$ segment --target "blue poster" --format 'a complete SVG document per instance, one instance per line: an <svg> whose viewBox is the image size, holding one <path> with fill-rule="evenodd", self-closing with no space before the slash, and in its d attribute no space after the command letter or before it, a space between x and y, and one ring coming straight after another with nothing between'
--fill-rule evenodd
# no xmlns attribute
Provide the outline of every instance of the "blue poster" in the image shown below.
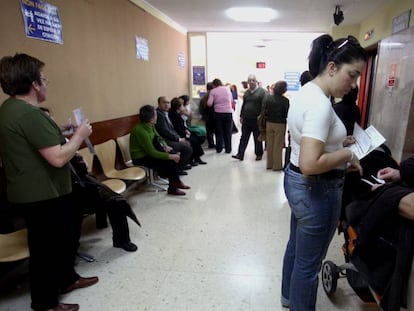
<svg viewBox="0 0 414 311"><path fill-rule="evenodd" d="M57 7L42 1L43 0L20 0L26 35L28 37L42 40L56 43L63 44L62 31L62 27L59 14Z"/></svg>
<svg viewBox="0 0 414 311"><path fill-rule="evenodd" d="M193 85L204 85L206 84L205 79L205 67L203 66L193 66Z"/></svg>
<svg viewBox="0 0 414 311"><path fill-rule="evenodd" d="M284 79L287 83L287 90L290 91L298 91L300 87L300 80L299 82L301 72L285 72L284 75Z"/></svg>

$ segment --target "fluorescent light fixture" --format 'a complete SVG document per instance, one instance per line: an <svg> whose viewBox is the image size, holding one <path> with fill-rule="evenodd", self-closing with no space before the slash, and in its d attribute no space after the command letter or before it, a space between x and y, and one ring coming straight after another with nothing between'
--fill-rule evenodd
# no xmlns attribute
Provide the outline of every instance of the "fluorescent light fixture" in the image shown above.
<svg viewBox="0 0 414 311"><path fill-rule="evenodd" d="M243 22L269 22L278 16L276 11L270 8L256 7L233 7L235 8L230 8L226 10L226 14L232 19L236 21Z"/></svg>

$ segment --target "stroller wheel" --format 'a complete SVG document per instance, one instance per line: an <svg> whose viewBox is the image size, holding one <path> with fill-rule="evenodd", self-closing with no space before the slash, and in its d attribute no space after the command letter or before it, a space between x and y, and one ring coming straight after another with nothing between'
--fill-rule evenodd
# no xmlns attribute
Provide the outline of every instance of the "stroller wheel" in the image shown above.
<svg viewBox="0 0 414 311"><path fill-rule="evenodd" d="M330 296L336 291L337 285L337 281L339 277L339 273L338 268L332 261L326 261L323 263L322 270L322 283L325 293L329 296Z"/></svg>

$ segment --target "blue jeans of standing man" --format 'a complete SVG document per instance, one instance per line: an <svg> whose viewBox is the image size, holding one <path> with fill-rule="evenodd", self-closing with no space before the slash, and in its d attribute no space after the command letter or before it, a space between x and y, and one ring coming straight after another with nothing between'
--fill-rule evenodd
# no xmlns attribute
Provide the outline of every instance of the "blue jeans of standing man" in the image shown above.
<svg viewBox="0 0 414 311"><path fill-rule="evenodd" d="M315 176L305 177L301 174L291 170L288 166L285 172L284 185L285 191L291 210L290 236L284 256L282 280L282 304L290 306L290 311L315 311L318 282L318 276L322 262L326 255L330 242L337 227L340 214L343 183L343 178L326 179L317 175Z"/></svg>

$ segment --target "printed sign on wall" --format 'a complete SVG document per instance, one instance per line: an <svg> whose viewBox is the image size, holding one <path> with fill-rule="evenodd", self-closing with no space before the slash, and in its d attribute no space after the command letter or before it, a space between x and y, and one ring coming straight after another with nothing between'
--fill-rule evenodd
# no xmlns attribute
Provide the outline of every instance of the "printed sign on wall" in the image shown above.
<svg viewBox="0 0 414 311"><path fill-rule="evenodd" d="M20 0L25 28L26 36L32 38L56 43L63 44L62 31L62 27L59 14L57 7L42 1L43 0Z"/></svg>
<svg viewBox="0 0 414 311"><path fill-rule="evenodd" d="M287 90L290 91L298 91L300 87L300 80L299 82L301 72L285 72L284 75L284 79L287 83Z"/></svg>
<svg viewBox="0 0 414 311"><path fill-rule="evenodd" d="M184 68L185 66L185 57L183 52L179 52L178 55L178 64L180 68Z"/></svg>
<svg viewBox="0 0 414 311"><path fill-rule="evenodd" d="M203 66L193 66L193 85L205 85L205 67Z"/></svg>
<svg viewBox="0 0 414 311"><path fill-rule="evenodd" d="M140 59L145 61L149 61L149 51L148 40L144 38L136 36L136 55L137 59Z"/></svg>

